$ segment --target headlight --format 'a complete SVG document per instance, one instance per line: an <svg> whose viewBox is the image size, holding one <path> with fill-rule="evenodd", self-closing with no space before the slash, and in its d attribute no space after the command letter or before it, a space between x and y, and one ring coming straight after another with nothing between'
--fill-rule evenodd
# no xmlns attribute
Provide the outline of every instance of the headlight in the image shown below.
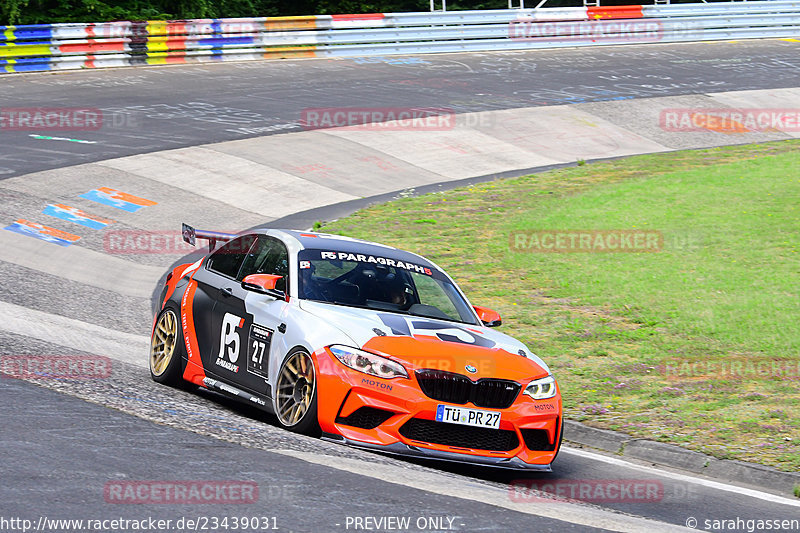
<svg viewBox="0 0 800 533"><path fill-rule="evenodd" d="M331 353L344 365L354 370L382 378L389 379L400 377L408 378L408 374L404 367L400 364L387 358L358 349L339 345L329 346Z"/></svg>
<svg viewBox="0 0 800 533"><path fill-rule="evenodd" d="M556 382L552 375L547 377L532 381L523 392L534 400L539 400L551 398L555 396L557 391Z"/></svg>

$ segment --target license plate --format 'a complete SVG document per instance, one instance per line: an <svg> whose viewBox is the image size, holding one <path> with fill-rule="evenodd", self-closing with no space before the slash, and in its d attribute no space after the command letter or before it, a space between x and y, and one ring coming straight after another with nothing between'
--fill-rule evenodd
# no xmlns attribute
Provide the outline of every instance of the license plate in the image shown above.
<svg viewBox="0 0 800 533"><path fill-rule="evenodd" d="M436 421L451 423L484 428L498 429L500 424L501 412L489 411L467 408L444 405L437 405Z"/></svg>

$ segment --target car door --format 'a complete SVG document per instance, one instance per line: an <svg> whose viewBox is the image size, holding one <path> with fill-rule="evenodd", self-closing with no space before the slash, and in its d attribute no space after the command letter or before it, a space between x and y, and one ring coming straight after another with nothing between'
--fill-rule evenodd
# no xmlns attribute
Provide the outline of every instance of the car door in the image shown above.
<svg viewBox="0 0 800 533"><path fill-rule="evenodd" d="M204 267L198 270L193 279L198 285L194 300L194 321L201 358L206 372L234 381L232 377L237 373L239 352L241 348L241 341L234 343L233 339L238 329L243 328L244 324L232 324L231 317L225 325L215 309L219 301L233 298L237 295L243 299L243 291L236 280L246 257L256 240L257 235L249 234L230 241L209 256ZM228 349L221 350L221 341L226 338L229 342L224 343ZM240 291L234 290L238 286ZM240 311L240 318L244 317Z"/></svg>
<svg viewBox="0 0 800 533"><path fill-rule="evenodd" d="M219 339L216 349L217 358L214 363L220 370L220 375L228 378L252 392L271 397L271 388L268 375L270 356L274 343L274 336L282 334L281 319L287 305L285 298L244 289L241 282L249 274L269 274L282 276L275 288L284 294L288 285L288 251L281 241L271 236L260 235L245 257L236 278L222 285L213 312L213 320L219 324Z"/></svg>

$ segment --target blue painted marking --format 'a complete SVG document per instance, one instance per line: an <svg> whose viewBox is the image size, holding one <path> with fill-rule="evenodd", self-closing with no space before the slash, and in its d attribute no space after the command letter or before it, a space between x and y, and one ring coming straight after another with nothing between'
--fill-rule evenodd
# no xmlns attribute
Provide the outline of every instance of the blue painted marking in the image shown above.
<svg viewBox="0 0 800 533"><path fill-rule="evenodd" d="M227 38L215 37L205 38L197 40L196 43L199 46L208 46L213 48L217 48L230 45L240 45L255 44L254 38L248 37L231 37Z"/></svg>
<svg viewBox="0 0 800 533"><path fill-rule="evenodd" d="M11 65L29 64L38 63L42 63L49 64L51 58L47 57L24 57L11 60L0 59L0 65L10 64Z"/></svg>
<svg viewBox="0 0 800 533"><path fill-rule="evenodd" d="M16 40L36 38L43 39L52 39L52 26L49 24L33 24L31 25L5 26L0 26L0 38L5 39L5 32L11 29Z"/></svg>
<svg viewBox="0 0 800 533"><path fill-rule="evenodd" d="M3 229L23 235L36 238L48 242L65 247L70 246L73 242L48 235L41 232L35 228L15 222Z"/></svg>
<svg viewBox="0 0 800 533"><path fill-rule="evenodd" d="M30 72L49 71L53 69L50 64L40 64L26 65L9 65L2 68L7 69L13 72Z"/></svg>
<svg viewBox="0 0 800 533"><path fill-rule="evenodd" d="M51 216L81 225L94 229L103 229L108 226L106 223L88 218L54 205L50 204L43 209L43 214Z"/></svg>
<svg viewBox="0 0 800 533"><path fill-rule="evenodd" d="M108 194L97 190L92 190L82 195L79 195L79 197L123 210L131 213L136 212L144 206L128 202L112 197Z"/></svg>
<svg viewBox="0 0 800 533"><path fill-rule="evenodd" d="M38 28L34 26L31 26L27 28L23 26L17 26L14 31L14 35L17 40L26 39L40 39L49 40L53 37L51 27Z"/></svg>

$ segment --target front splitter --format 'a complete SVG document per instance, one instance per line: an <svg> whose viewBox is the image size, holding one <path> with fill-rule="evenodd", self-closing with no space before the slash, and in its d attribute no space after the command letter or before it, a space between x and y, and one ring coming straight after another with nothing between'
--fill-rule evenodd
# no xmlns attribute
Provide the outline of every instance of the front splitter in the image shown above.
<svg viewBox="0 0 800 533"><path fill-rule="evenodd" d="M459 453L425 449L416 447L400 442L388 445L382 445L358 442L339 435L325 433L321 436L323 440L383 453L406 457L412 457L474 465L511 470L519 470L543 472L552 472L551 465L537 465L527 463L516 457L510 458L499 458L480 456L467 456Z"/></svg>

